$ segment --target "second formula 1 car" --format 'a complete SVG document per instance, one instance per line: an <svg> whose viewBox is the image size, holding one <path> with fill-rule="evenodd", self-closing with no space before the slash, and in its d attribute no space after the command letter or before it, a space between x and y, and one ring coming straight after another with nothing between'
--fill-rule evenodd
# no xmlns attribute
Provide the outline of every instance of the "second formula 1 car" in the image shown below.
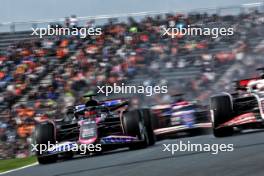
<svg viewBox="0 0 264 176"><path fill-rule="evenodd" d="M156 136L161 137L180 134L181 133L194 134L199 131L200 132L208 132L211 127L211 124L208 110L204 107L200 105L195 101L188 101L183 98L183 94L172 95L175 99L171 104L154 105L151 109L154 115L153 125L154 127L154 132Z"/></svg>
<svg viewBox="0 0 264 176"><path fill-rule="evenodd" d="M229 136L233 134L235 129L239 131L244 129L253 128L264 128L264 78L263 73L260 77L245 79L236 81L236 87L235 85L236 93L229 93L225 92L214 95L210 98L210 107L211 117L213 125L213 132L215 137L222 137ZM257 70L264 70L263 67Z"/></svg>

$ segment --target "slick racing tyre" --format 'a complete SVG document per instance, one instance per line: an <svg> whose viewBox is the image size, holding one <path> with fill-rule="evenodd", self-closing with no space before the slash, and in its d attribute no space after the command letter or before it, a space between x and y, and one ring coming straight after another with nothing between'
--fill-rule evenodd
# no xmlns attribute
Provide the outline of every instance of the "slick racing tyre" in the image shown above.
<svg viewBox="0 0 264 176"><path fill-rule="evenodd" d="M137 136L140 141L140 142L133 144L128 148L133 149L138 149L145 148L150 145L152 145L155 143L154 138L152 135L153 133L150 132L152 125L150 124L151 122L151 120L148 115L145 120L144 116L143 118L143 111L141 110L134 110L124 114L123 120L123 124L124 130L126 135L131 136ZM144 112L145 114L146 112L146 111Z"/></svg>
<svg viewBox="0 0 264 176"><path fill-rule="evenodd" d="M38 143L38 150L36 153L38 161L41 164L46 164L56 162L58 157L56 154L50 155L45 155L42 153L40 153L40 144L48 144L48 141L50 144L54 144L56 143L55 136L55 131L54 126L53 124L49 122L45 122L45 123L38 124L35 129L35 140L37 145Z"/></svg>
<svg viewBox="0 0 264 176"><path fill-rule="evenodd" d="M233 133L233 128L231 127L224 127L218 128L220 125L226 122L231 119L233 114L232 101L229 95L222 94L217 96L211 97L210 103L210 107L212 114L213 118L212 123L213 121L213 133L215 137L222 137L231 136Z"/></svg>

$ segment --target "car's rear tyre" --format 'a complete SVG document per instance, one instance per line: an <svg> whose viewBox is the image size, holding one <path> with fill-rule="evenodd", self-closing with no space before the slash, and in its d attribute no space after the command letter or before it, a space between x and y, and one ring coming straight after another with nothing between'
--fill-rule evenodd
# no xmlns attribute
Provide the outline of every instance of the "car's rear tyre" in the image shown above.
<svg viewBox="0 0 264 176"><path fill-rule="evenodd" d="M215 137L222 137L231 136L233 133L233 127L223 127L219 128L220 125L226 122L232 118L233 114L232 101L229 95L222 94L224 95L220 95L212 97L211 96L210 103L210 109L212 113L213 118L212 122L213 126L213 133Z"/></svg>
<svg viewBox="0 0 264 176"><path fill-rule="evenodd" d="M133 150L136 149L146 148L147 146L152 145L155 143L154 138L150 130L152 129L151 120L150 116L146 117L143 117L143 114L145 114L148 112L144 110L134 110L124 114L123 120L123 124L124 130L126 135L131 136L137 136L139 140L142 140L140 142L133 144L130 145L132 146L128 147Z"/></svg>
<svg viewBox="0 0 264 176"><path fill-rule="evenodd" d="M48 143L53 144L57 143L56 142L55 135L55 129L53 124L49 122L45 122L45 123L38 124L35 129L35 140L37 145L38 143L38 150L36 153L38 161L41 164L46 164L56 162L58 158L58 156L57 154L51 155L44 155L41 153L40 152L40 146L41 144L45 144L48 145Z"/></svg>

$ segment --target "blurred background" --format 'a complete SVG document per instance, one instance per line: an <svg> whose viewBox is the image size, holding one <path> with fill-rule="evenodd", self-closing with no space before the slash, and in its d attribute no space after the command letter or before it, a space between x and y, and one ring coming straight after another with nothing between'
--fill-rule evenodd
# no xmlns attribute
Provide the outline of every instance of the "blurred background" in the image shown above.
<svg viewBox="0 0 264 176"><path fill-rule="evenodd" d="M97 92L96 86L111 85L115 83L125 83L125 85L168 85L168 94L157 94L150 97L125 94L119 95L115 94L106 98L131 98L133 104L141 106L166 103L171 101L171 94L184 93L187 99L196 100L207 106L210 95L222 91L232 91L232 81L257 75L254 69L263 66L264 40L264 3L249 3L249 1L205 1L198 1L193 1L182 3L178 1L165 1L163 5L158 1L139 1L137 6L126 4L122 1L107 1L107 3L93 4L83 1L72 6L67 0L62 3L48 1L42 4L31 1L24 2L16 1L16 6L22 7L13 11L12 1L3 0L0 10L0 159L25 157L31 154L29 148L32 139L31 134L37 120L48 118L62 118L67 107L82 102L82 95L91 91ZM177 37L173 39L167 36L162 36L161 26L180 25L200 25L211 28L232 27L235 31L233 36L221 36L215 39L209 36L187 36ZM47 25L59 25L63 27L101 27L103 32L102 36L92 36L82 39L78 36L47 36L42 39L31 35L31 27L47 27ZM79 5L83 3L88 3L90 11ZM98 99L106 99L102 94ZM29 9L30 3L36 4ZM92 9L98 6L97 11Z"/></svg>

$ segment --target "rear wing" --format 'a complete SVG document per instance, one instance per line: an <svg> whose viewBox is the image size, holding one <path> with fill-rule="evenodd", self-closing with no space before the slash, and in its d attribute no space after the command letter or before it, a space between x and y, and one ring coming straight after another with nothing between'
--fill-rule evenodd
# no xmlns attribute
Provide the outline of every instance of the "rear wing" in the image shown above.
<svg viewBox="0 0 264 176"><path fill-rule="evenodd" d="M254 81L261 79L262 78L257 77L255 78L251 78L245 79L234 81L235 83L235 89L237 90L241 90L246 91L248 87L249 82Z"/></svg>

